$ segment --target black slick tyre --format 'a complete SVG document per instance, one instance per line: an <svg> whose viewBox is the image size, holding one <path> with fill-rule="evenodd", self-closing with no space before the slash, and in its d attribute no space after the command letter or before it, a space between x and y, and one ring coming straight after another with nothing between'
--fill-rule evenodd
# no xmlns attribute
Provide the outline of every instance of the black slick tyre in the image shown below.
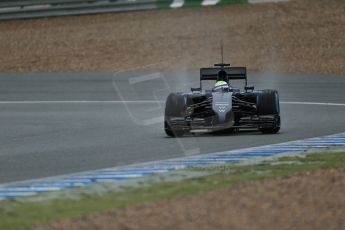
<svg viewBox="0 0 345 230"><path fill-rule="evenodd" d="M274 120L272 127L270 127L260 128L260 131L265 134L274 134L279 132L281 123L280 114L279 96L277 91L275 90L271 90L267 89L269 90L263 90L258 96L257 105L258 115L261 116L271 116Z"/></svg>
<svg viewBox="0 0 345 230"><path fill-rule="evenodd" d="M180 118L184 119L185 115L185 111L187 106L192 103L192 101L188 96L181 93L172 93L167 97L165 110L164 129L166 134L171 137L179 137L184 135L188 130L177 127L174 127L171 121L172 118Z"/></svg>

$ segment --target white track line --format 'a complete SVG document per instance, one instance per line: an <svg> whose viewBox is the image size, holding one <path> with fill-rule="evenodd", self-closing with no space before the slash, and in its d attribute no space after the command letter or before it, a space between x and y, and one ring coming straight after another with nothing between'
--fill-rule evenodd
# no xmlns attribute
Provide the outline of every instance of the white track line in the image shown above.
<svg viewBox="0 0 345 230"><path fill-rule="evenodd" d="M63 101L59 100L61 101L0 101L0 104L85 104L89 103L91 104L102 103L107 104L105 103L114 104L136 104L134 103L141 104L139 103L147 104L164 103L164 101L150 100L130 100L126 101L116 100L103 100L105 101L99 100L79 100ZM345 106L345 103L332 103L312 102L294 102L282 101L281 104L303 105L312 105L333 106Z"/></svg>
<svg viewBox="0 0 345 230"><path fill-rule="evenodd" d="M343 103L329 103L313 102L279 102L282 104L286 104L301 105L318 105L333 106L345 106L345 104Z"/></svg>
<svg viewBox="0 0 345 230"><path fill-rule="evenodd" d="M162 103L162 101L148 100L143 100L123 101L119 101L121 100L115 101L111 101L103 100L105 101L97 100L89 100L91 101L83 100L73 100L69 101L65 100L67 101L0 101L0 104L76 104L81 103L79 104L84 104L91 103L89 104L98 103L103 103L116 104L135 103Z"/></svg>

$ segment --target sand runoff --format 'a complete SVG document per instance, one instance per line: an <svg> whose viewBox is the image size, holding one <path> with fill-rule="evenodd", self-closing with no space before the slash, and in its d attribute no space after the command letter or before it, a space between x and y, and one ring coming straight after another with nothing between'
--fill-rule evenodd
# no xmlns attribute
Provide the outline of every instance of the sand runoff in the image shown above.
<svg viewBox="0 0 345 230"><path fill-rule="evenodd" d="M38 227L34 230L53 230L102 229L113 230L138 229L143 230L148 229L189 229L201 230L205 229L260 230L274 229L279 230L301 229L306 230L345 229L345 198L344 194L345 188L345 168L316 171L312 173L301 173L289 177L272 179L259 182L248 182L228 188L211 191L188 197L170 199L148 204L131 207L121 210L115 210L99 214L90 215L77 219L58 222Z"/></svg>
<svg viewBox="0 0 345 230"><path fill-rule="evenodd" d="M0 72L109 72L143 68L181 70L196 69L209 66L220 61L219 41L224 40L225 60L235 65L245 65L251 70L300 73L345 74L345 41L344 37L345 19L345 2L341 0L293 0L288 2L261 4L238 4L208 7L159 10L128 13L105 14L89 16L75 16L43 19L8 21L0 21Z"/></svg>

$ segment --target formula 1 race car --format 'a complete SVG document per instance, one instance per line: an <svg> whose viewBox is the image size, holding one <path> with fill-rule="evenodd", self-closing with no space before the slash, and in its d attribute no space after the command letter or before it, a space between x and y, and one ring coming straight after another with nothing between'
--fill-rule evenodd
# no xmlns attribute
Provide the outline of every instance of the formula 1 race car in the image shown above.
<svg viewBox="0 0 345 230"><path fill-rule="evenodd" d="M279 96L277 91L269 89L257 91L252 87L247 86L247 75L246 67L230 67L230 64L215 64L213 68L200 68L200 87L196 88L191 88L191 92L187 93L171 93L166 100L165 111L164 128L167 135L172 137L181 136L188 133L223 131L234 131L255 129L265 133L269 133L273 134L279 132L281 123L280 112ZM203 91L202 86L202 81L208 80L225 82L230 85L230 80L241 80L245 80L244 92L237 88L225 87L220 90L212 89Z"/></svg>

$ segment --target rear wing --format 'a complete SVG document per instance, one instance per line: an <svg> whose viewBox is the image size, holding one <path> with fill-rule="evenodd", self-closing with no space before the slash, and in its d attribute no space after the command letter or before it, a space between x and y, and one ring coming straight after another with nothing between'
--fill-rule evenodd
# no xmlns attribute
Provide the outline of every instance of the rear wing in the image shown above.
<svg viewBox="0 0 345 230"><path fill-rule="evenodd" d="M200 81L207 80L221 80L219 79L218 79L220 70L221 71L225 71L226 73L227 78L227 82L230 80L245 80L245 84L247 85L247 74L246 67L225 67L223 68L201 68L200 71Z"/></svg>

